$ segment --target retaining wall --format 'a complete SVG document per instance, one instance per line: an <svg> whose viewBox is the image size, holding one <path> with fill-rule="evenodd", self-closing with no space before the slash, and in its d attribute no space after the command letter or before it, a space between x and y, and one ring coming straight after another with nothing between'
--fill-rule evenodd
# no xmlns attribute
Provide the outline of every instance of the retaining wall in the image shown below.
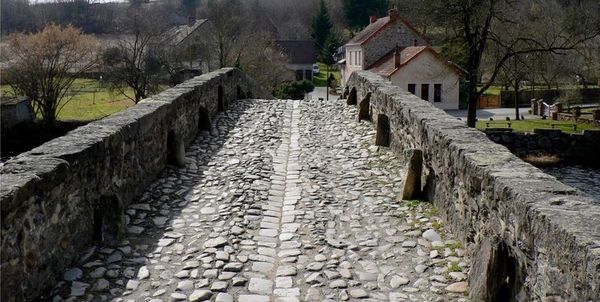
<svg viewBox="0 0 600 302"><path fill-rule="evenodd" d="M147 99L132 107L103 119L86 125L8 161L0 170L2 185L0 189L1 211L1 301L24 301L37 299L43 291L54 284L68 266L76 261L79 253L96 241L118 241L124 234L124 208L144 191L170 161L178 163L182 158L183 147L191 142L199 131L210 128L210 119L219 109L226 110L229 103L239 98L254 97L268 98L269 94L238 70L228 68L209 73L192 79Z"/></svg>
<svg viewBox="0 0 600 302"><path fill-rule="evenodd" d="M557 115L557 119L563 121L567 121L579 123L583 123L592 125L600 127L600 119L596 118L595 119L593 114L582 114L582 116L578 117L574 117L573 114L559 112Z"/></svg>
<svg viewBox="0 0 600 302"><path fill-rule="evenodd" d="M374 74L367 72L355 72L348 81L349 104L358 104L360 119L371 119L377 128L377 144L388 145L402 155L404 150L415 148L423 150L424 164L423 187L425 197L433 202L449 226L468 248L473 260L469 278L470 296L475 301L600 301L600 205L594 205L591 198L581 195L577 191L519 159L506 148L489 140L483 132L466 127L464 123Z"/></svg>
<svg viewBox="0 0 600 302"><path fill-rule="evenodd" d="M529 133L515 132L510 128L489 128L484 131L489 139L497 143L505 146L515 154L521 158L528 155L557 155L563 162L580 164L586 166L600 167L600 157L595 155L600 154L600 130L585 130L581 133L566 133L559 129L534 129L534 132Z"/></svg>

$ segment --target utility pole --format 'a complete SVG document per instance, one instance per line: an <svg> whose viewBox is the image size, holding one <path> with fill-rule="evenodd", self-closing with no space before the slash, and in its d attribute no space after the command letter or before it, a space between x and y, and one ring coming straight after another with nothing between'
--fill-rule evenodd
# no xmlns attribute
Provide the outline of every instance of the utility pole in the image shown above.
<svg viewBox="0 0 600 302"><path fill-rule="evenodd" d="M327 72L326 79L326 91L327 93L326 100L329 101L329 64L325 65L327 66L326 68Z"/></svg>

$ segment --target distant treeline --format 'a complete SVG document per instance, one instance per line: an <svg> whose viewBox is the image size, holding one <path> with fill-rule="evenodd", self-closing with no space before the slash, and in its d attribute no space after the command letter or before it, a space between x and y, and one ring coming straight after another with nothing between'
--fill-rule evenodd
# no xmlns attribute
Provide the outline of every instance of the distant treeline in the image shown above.
<svg viewBox="0 0 600 302"><path fill-rule="evenodd" d="M22 0L0 0L1 9L1 25L2 35L6 35L14 32L31 32L38 31L43 28L46 24L51 23L63 25L71 24L76 27L81 28L85 33L100 34L115 34L119 32L119 25L121 20L126 17L128 3L91 3L85 0L75 0L34 4L30 4L26 1Z"/></svg>

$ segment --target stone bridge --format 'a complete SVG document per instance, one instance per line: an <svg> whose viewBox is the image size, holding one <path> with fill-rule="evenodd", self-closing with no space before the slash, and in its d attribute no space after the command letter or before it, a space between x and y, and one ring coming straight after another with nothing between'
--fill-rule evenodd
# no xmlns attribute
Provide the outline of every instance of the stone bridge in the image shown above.
<svg viewBox="0 0 600 302"><path fill-rule="evenodd" d="M7 162L2 169L1 297L3 301L324 301L355 300L390 301L600 301L600 207L576 191L518 159L505 148L486 139L484 135L371 73L354 73L349 83L347 99L329 102L273 100L251 80L235 69L224 69L195 78L110 117L85 126ZM414 149L422 150L422 198L431 202L399 201L408 155L421 154Z"/></svg>

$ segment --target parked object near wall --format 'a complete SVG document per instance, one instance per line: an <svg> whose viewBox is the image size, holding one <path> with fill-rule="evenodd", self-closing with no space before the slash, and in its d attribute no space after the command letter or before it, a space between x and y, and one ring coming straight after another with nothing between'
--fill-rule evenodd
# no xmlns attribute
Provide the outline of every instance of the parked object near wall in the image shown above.
<svg viewBox="0 0 600 302"><path fill-rule="evenodd" d="M198 132L210 128L210 118L221 110L227 110L228 104L238 98L253 97L269 98L269 94L237 69L227 68L199 76L145 100L134 106L98 121L90 123L6 162L0 170L2 181L0 192L2 229L1 236L1 301L30 301L36 299L45 288L55 284L56 279L66 268L77 260L78 254L95 241L117 241L123 232L123 209L147 187L169 163L182 164L182 149L196 137Z"/></svg>
<svg viewBox="0 0 600 302"><path fill-rule="evenodd" d="M359 100L370 92L371 119L376 126L383 117L389 124L389 135L386 139L390 147L402 156L405 149L423 149L423 187L425 196L435 204L442 216L471 252L473 261L469 278L470 296L475 301L532 301L541 300L564 301L600 301L600 205L594 204L593 199L566 185L521 160L504 147L489 140L483 132L466 126L460 121L374 74L362 71L354 73L348 81L349 90L355 89Z"/></svg>

